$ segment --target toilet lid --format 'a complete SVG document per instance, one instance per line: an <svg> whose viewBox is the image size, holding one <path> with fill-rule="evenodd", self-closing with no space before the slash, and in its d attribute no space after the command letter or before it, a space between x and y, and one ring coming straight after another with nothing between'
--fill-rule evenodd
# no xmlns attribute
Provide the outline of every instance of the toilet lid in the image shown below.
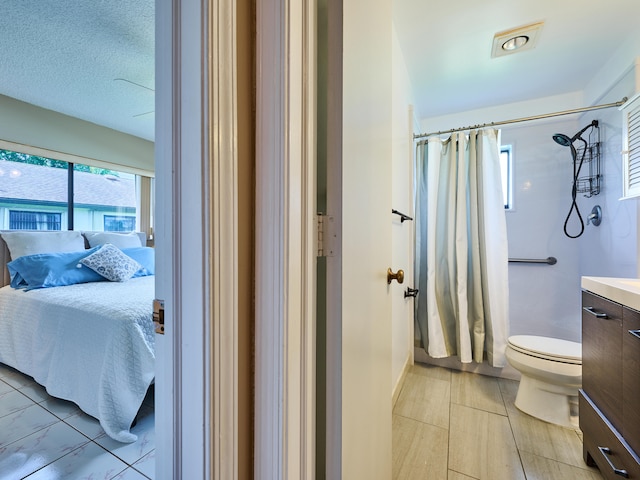
<svg viewBox="0 0 640 480"><path fill-rule="evenodd" d="M581 355L582 351L581 344L566 340L541 336L523 335L516 335L508 338L509 345L516 350L522 353L542 358L570 363L581 363L582 359Z"/></svg>

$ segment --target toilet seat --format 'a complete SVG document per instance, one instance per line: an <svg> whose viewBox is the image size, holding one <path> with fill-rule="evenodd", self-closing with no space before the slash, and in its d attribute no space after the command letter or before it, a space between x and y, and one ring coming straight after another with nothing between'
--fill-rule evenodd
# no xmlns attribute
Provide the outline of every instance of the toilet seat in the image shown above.
<svg viewBox="0 0 640 480"><path fill-rule="evenodd" d="M577 365L582 365L582 349L580 343L554 338L540 336L524 335L516 335L508 338L508 345L514 350L526 355L546 360Z"/></svg>

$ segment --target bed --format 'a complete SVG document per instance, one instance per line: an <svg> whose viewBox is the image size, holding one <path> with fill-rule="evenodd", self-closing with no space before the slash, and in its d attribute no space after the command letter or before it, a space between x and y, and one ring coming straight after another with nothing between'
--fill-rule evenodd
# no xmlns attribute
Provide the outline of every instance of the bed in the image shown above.
<svg viewBox="0 0 640 480"><path fill-rule="evenodd" d="M144 251L144 259L136 266L141 267L132 278L118 281L99 280L31 288L25 284L16 289L9 284L16 278L15 266L12 277L5 265L10 261L11 242L0 233L0 259L3 271L0 292L0 362L31 376L53 396L74 402L86 413L98 419L105 432L119 442L134 442L137 438L129 430L154 378L155 363L152 307L154 295L154 270L148 247L115 249L140 261L139 253ZM90 258L89 252L105 252L105 245L100 245L77 252L84 261ZM46 256L73 257L76 252L20 256L24 260ZM77 262L78 271L84 266ZM91 247L84 238L85 247Z"/></svg>

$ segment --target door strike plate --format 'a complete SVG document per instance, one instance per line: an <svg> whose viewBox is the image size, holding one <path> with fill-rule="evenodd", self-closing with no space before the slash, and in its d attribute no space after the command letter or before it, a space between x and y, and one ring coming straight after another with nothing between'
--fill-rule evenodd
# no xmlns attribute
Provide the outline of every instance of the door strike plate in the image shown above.
<svg viewBox="0 0 640 480"><path fill-rule="evenodd" d="M164 300L154 299L153 304L153 319L155 327L155 333L164 335Z"/></svg>

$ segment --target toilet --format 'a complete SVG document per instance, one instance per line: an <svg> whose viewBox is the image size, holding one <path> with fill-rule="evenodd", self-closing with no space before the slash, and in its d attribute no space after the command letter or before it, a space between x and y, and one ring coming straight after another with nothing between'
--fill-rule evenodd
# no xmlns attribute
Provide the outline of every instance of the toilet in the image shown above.
<svg viewBox="0 0 640 480"><path fill-rule="evenodd" d="M580 343L555 338L527 335L517 335L509 337L505 353L508 363L522 374L515 403L516 407L527 414L548 422L570 428L578 428L578 390L581 386L582 378L582 351Z"/></svg>

